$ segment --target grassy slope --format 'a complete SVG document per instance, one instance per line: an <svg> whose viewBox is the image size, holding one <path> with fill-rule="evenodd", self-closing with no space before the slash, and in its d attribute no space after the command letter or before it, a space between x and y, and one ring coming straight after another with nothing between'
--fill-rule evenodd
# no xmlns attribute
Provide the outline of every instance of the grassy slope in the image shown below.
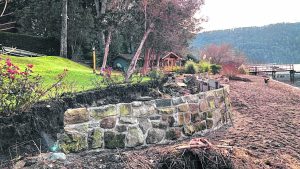
<svg viewBox="0 0 300 169"><path fill-rule="evenodd" d="M75 82L76 84L76 90L85 90L93 88L93 82L92 84L93 79L101 77L92 73L92 69L72 61L67 59L53 56L37 57L20 57L6 56L2 56L5 58L9 57L15 65L17 65L21 67L22 68L28 64L33 64L34 66L33 70L34 74L38 74L42 76L44 82L44 86L49 86L54 83L56 82L56 78L58 74L62 73L64 69L68 69L68 74L65 80L68 82Z"/></svg>
<svg viewBox="0 0 300 169"><path fill-rule="evenodd" d="M24 67L28 64L33 64L34 66L33 70L34 74L38 74L42 77L44 82L43 86L46 87L50 86L57 81L56 77L66 69L68 69L68 73L65 79L65 82L76 85L72 89L76 91L76 92L81 91L87 90L95 88L93 82L96 78L100 80L101 76L93 74L93 70L90 68L80 64L64 58L54 56L34 57L24 57L4 56L0 56L3 58L10 58L14 64L19 66L20 68L24 70ZM113 71L112 76L120 80L122 79L120 72ZM134 75L133 82L136 84L138 77ZM147 81L150 79L144 76L143 81Z"/></svg>

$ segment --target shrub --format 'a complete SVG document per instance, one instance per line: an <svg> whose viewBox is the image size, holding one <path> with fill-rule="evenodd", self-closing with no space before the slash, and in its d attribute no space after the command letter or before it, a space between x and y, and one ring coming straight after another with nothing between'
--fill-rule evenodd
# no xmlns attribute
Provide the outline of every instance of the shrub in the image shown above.
<svg viewBox="0 0 300 169"><path fill-rule="evenodd" d="M248 74L248 71L245 65L241 65L238 69L238 72L241 74Z"/></svg>
<svg viewBox="0 0 300 169"><path fill-rule="evenodd" d="M209 72L210 72L211 68L211 64L209 62L205 61L200 61L198 64L199 71L202 73Z"/></svg>
<svg viewBox="0 0 300 169"><path fill-rule="evenodd" d="M0 115L7 116L16 113L25 111L38 101L44 96L58 85L59 85L66 74L67 70L58 76L58 82L46 89L41 88L42 81L41 76L37 75L36 76L32 75L33 71L33 64L28 64L23 72L18 66L13 64L9 58L5 60L1 60L0 56L0 99L1 97L0 104Z"/></svg>
<svg viewBox="0 0 300 169"><path fill-rule="evenodd" d="M147 74L151 79L152 80L158 80L164 77L164 75L161 71L157 70L153 70L151 71Z"/></svg>
<svg viewBox="0 0 300 169"><path fill-rule="evenodd" d="M196 63L192 61L187 61L185 65L185 72L189 74L194 74L198 72L198 68Z"/></svg>
<svg viewBox="0 0 300 169"><path fill-rule="evenodd" d="M214 75L217 74L219 74L222 67L221 66L216 64L212 64L210 67L211 71Z"/></svg>

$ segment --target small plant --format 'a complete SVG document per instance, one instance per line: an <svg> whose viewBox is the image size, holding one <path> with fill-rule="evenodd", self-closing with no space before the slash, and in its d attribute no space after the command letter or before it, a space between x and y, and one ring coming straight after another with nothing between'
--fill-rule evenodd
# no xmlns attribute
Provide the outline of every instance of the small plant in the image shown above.
<svg viewBox="0 0 300 169"><path fill-rule="evenodd" d="M187 61L185 65L185 72L189 74L193 74L198 73L198 68L196 63L192 61Z"/></svg>
<svg viewBox="0 0 300 169"><path fill-rule="evenodd" d="M216 64L212 64L210 67L211 71L214 75L217 74L219 74L222 67L221 66Z"/></svg>
<svg viewBox="0 0 300 169"><path fill-rule="evenodd" d="M148 75L151 79L152 80L158 80L162 78L163 78L164 74L160 71L158 70L153 70L149 72Z"/></svg>
<svg viewBox="0 0 300 169"><path fill-rule="evenodd" d="M62 81L66 74L66 71L58 76L58 81L47 89L42 89L42 80L41 76L37 75L32 75L34 65L30 64L26 66L23 72L18 66L13 64L11 60L8 58L4 60L0 58L0 99L1 97L0 104L0 115L8 116L15 113L22 112L28 109L54 88Z"/></svg>
<svg viewBox="0 0 300 169"><path fill-rule="evenodd" d="M238 69L238 72L241 74L248 74L248 71L245 65L241 65Z"/></svg>
<svg viewBox="0 0 300 169"><path fill-rule="evenodd" d="M198 66L200 73L204 73L212 71L211 70L211 64L209 62L205 61L200 61L198 64Z"/></svg>

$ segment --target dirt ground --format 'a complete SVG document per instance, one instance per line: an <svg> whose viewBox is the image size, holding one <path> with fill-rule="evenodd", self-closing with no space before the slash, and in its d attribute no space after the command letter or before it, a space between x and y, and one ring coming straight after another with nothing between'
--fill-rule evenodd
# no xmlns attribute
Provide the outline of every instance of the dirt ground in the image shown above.
<svg viewBox="0 0 300 169"><path fill-rule="evenodd" d="M234 164L234 168L243 169L262 169L266 168L277 169L300 169L300 89L275 81L271 80L268 86L265 85L262 77L256 76L242 76L251 80L251 82L233 81L229 82L231 91L230 94L232 103L233 117L233 126L224 127L205 136L213 145L221 147L220 151L226 152ZM162 145L139 150L121 151L115 150L111 152L86 152L78 154L69 155L67 160L62 163L54 163L42 162L42 164L30 166L26 168L39 168L43 165L47 168L144 168L154 168L163 155L172 151L174 145ZM181 144L188 143L188 140L176 144Z"/></svg>
<svg viewBox="0 0 300 169"><path fill-rule="evenodd" d="M253 82L231 81L229 82L231 91L230 94L232 101L234 120L234 126L227 129L223 129L209 135L210 140L215 144L219 144L226 143L233 146L246 149L248 153L236 153L233 158L238 158L240 168L244 164L244 168L285 168L300 169L300 89L292 87L283 83L271 80L268 86L265 85L262 77L248 76L244 76Z"/></svg>

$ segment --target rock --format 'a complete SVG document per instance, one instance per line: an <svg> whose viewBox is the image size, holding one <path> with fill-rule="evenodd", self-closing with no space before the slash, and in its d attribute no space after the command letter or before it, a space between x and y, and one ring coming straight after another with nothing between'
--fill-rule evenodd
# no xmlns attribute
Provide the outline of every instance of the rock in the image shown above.
<svg viewBox="0 0 300 169"><path fill-rule="evenodd" d="M184 113L184 120L185 124L190 124L191 122L191 113Z"/></svg>
<svg viewBox="0 0 300 169"><path fill-rule="evenodd" d="M178 113L177 121L177 125L180 126L182 126L184 123L184 114L182 113Z"/></svg>
<svg viewBox="0 0 300 169"><path fill-rule="evenodd" d="M209 129L213 128L214 123L213 119L208 118L206 121L207 129Z"/></svg>
<svg viewBox="0 0 300 169"><path fill-rule="evenodd" d="M205 120L200 122L194 123L194 125L195 131L198 132L206 129L206 121Z"/></svg>
<svg viewBox="0 0 300 169"><path fill-rule="evenodd" d="M200 111L203 112L207 112L205 111L209 110L209 106L207 101L205 99L201 99L203 100L200 100Z"/></svg>
<svg viewBox="0 0 300 169"><path fill-rule="evenodd" d="M190 103L189 106L191 114L192 113L198 113L200 108L198 103Z"/></svg>
<svg viewBox="0 0 300 169"><path fill-rule="evenodd" d="M89 124L90 123L82 123L80 124L66 125L64 128L65 131L68 132L74 132L74 131L82 133L86 133L88 132Z"/></svg>
<svg viewBox="0 0 300 169"><path fill-rule="evenodd" d="M143 144L144 142L144 137L143 133L141 129L137 127L129 127L128 130L128 132L126 136L126 146L129 147L135 147Z"/></svg>
<svg viewBox="0 0 300 169"><path fill-rule="evenodd" d="M166 135L166 139L171 140L176 140L180 138L181 136L181 129L179 128L172 128L168 130L167 129Z"/></svg>
<svg viewBox="0 0 300 169"><path fill-rule="evenodd" d="M194 134L195 133L195 129L193 125L185 125L183 129L185 135L190 136Z"/></svg>
<svg viewBox="0 0 300 169"><path fill-rule="evenodd" d="M91 113L91 117L95 120L100 120L107 117L113 116L117 116L118 114L117 109L116 111L116 106L114 105L105 105L107 106L103 106L89 109L89 110Z"/></svg>
<svg viewBox="0 0 300 169"><path fill-rule="evenodd" d="M94 129L93 129L90 135L89 140L89 144L92 149L94 149L101 148L103 145L103 132L100 128L96 128Z"/></svg>
<svg viewBox="0 0 300 169"><path fill-rule="evenodd" d="M161 114L174 114L175 112L175 108L171 108L173 107L169 108L162 108L158 109L160 115Z"/></svg>
<svg viewBox="0 0 300 169"><path fill-rule="evenodd" d="M184 99L189 103L198 103L199 101L199 97L195 95L187 95L189 96L185 96Z"/></svg>
<svg viewBox="0 0 300 169"><path fill-rule="evenodd" d="M146 143L149 144L153 144L161 142L165 136L165 131L160 129L150 129L148 132L147 138L146 139Z"/></svg>
<svg viewBox="0 0 300 169"><path fill-rule="evenodd" d="M178 105L183 103L187 103L186 102L183 97L175 97L177 98L172 98L172 101L173 105Z"/></svg>
<svg viewBox="0 0 300 169"><path fill-rule="evenodd" d="M167 107L171 106L171 104L172 100L170 99L157 99L156 102L156 107L159 107L157 108L162 107Z"/></svg>
<svg viewBox="0 0 300 169"><path fill-rule="evenodd" d="M119 122L121 124L136 124L137 122L137 118L131 117L120 117Z"/></svg>
<svg viewBox="0 0 300 169"><path fill-rule="evenodd" d="M178 105L177 108L178 112L188 112L189 111L189 107L188 104L180 104L182 105Z"/></svg>
<svg viewBox="0 0 300 169"><path fill-rule="evenodd" d="M126 132L127 130L127 126L125 125L120 125L116 126L116 131L121 132Z"/></svg>
<svg viewBox="0 0 300 169"><path fill-rule="evenodd" d="M111 129L115 127L116 123L116 118L114 117L110 117L103 119L100 123L100 127L106 129Z"/></svg>
<svg viewBox="0 0 300 169"><path fill-rule="evenodd" d="M145 133L149 130L147 129L150 129L152 126L151 122L147 119L143 119L145 118L137 120L139 121L139 126L143 132L144 133Z"/></svg>
<svg viewBox="0 0 300 169"><path fill-rule="evenodd" d="M105 148L112 149L120 148L124 148L125 146L125 134L117 134L111 131L106 131L104 134L104 138Z"/></svg>
<svg viewBox="0 0 300 169"><path fill-rule="evenodd" d="M154 121L152 121L152 127L154 128L167 129L168 125L168 123L163 121L158 122Z"/></svg>
<svg viewBox="0 0 300 169"><path fill-rule="evenodd" d="M119 109L120 113L120 116L127 116L131 114L132 110L131 104L127 103L121 103L123 104L118 104Z"/></svg>
<svg viewBox="0 0 300 169"><path fill-rule="evenodd" d="M143 102L139 101L135 101L131 103L132 105L132 107L141 107L143 104Z"/></svg>
<svg viewBox="0 0 300 169"><path fill-rule="evenodd" d="M155 114L156 114L157 111L156 110L154 106L148 105L143 105L145 106L137 107L133 107L132 114L136 117L140 117L149 116Z"/></svg>
<svg viewBox="0 0 300 169"><path fill-rule="evenodd" d="M161 116L160 115L156 115L154 116L150 116L149 119L152 120L160 120Z"/></svg>
<svg viewBox="0 0 300 169"><path fill-rule="evenodd" d="M167 122L169 127L173 127L175 122L175 120L173 116L169 116L163 115L162 117L162 121L163 121Z"/></svg>
<svg viewBox="0 0 300 169"><path fill-rule="evenodd" d="M64 114L64 124L66 125L70 124L74 124L83 123L89 121L89 113L86 108L80 108L78 109L68 109Z"/></svg>
<svg viewBox="0 0 300 169"><path fill-rule="evenodd" d="M79 152L87 149L88 147L88 145L87 134L80 133L75 131L76 132L70 132L58 135L59 143L60 143L60 147L63 151L65 153L75 152Z"/></svg>
<svg viewBox="0 0 300 169"><path fill-rule="evenodd" d="M191 122L193 123L198 122L203 120L203 116L202 118L203 114L204 113L192 113L191 116Z"/></svg>
<svg viewBox="0 0 300 169"><path fill-rule="evenodd" d="M63 153L52 153L49 158L49 160L54 161L59 160L63 161L66 160L66 155Z"/></svg>

